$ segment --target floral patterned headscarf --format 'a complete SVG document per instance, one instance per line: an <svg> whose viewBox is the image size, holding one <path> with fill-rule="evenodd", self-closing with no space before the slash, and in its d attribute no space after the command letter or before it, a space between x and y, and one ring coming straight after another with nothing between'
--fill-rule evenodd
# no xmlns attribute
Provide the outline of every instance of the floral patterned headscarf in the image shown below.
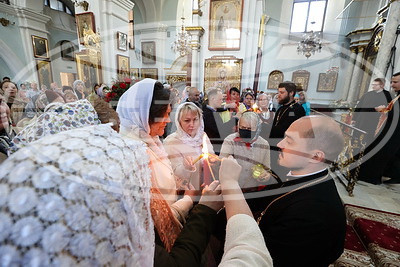
<svg viewBox="0 0 400 267"><path fill-rule="evenodd" d="M73 129L87 126L100 124L97 114L88 100L81 100L74 102L65 104L59 103L52 103L50 108L46 107L46 112L41 115L35 120L18 133L12 141L13 144L10 152L14 152L20 148L26 146L27 144L37 140L45 136L52 135L61 132Z"/></svg>
<svg viewBox="0 0 400 267"><path fill-rule="evenodd" d="M122 139L109 125L95 125L56 134L39 140L11 155L0 167L0 262L6 266L99 266L153 266L154 248L154 230L150 210L150 171L148 167L149 162L145 148L140 142Z"/></svg>

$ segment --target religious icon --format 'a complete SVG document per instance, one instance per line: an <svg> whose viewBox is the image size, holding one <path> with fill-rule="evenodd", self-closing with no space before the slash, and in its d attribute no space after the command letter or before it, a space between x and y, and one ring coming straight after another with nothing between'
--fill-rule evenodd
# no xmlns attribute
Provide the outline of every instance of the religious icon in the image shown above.
<svg viewBox="0 0 400 267"><path fill-rule="evenodd" d="M96 83L100 85L102 77L101 72L101 57L99 51L90 49L86 49L76 54L76 60L77 66L78 78L84 82L86 88L92 88Z"/></svg>
<svg viewBox="0 0 400 267"><path fill-rule="evenodd" d="M129 57L121 55L117 55L117 69L118 77L121 81L122 80L125 78L130 78L130 68Z"/></svg>
<svg viewBox="0 0 400 267"><path fill-rule="evenodd" d="M126 51L128 47L128 45L127 34L121 32L117 32L117 37L118 49L124 51Z"/></svg>
<svg viewBox="0 0 400 267"><path fill-rule="evenodd" d="M48 59L50 58L49 54L48 41L46 38L40 37L33 35L32 36L32 40L34 56L35 57L37 58Z"/></svg>
<svg viewBox="0 0 400 267"><path fill-rule="evenodd" d="M37 72L38 70L39 85L42 89L43 86L47 86L45 87L50 88L50 85L53 81L52 76L51 65L49 61L39 60L37 60L36 62Z"/></svg>
<svg viewBox="0 0 400 267"><path fill-rule="evenodd" d="M211 87L215 87L221 89L223 93L227 93L231 87L236 87L240 89L241 84L241 80L243 59L239 59L235 57L231 56L216 56L205 60L205 65L204 86L205 92Z"/></svg>
<svg viewBox="0 0 400 267"><path fill-rule="evenodd" d="M209 50L239 50L240 48L241 29L242 17L243 0L212 0L210 3L210 23L209 46Z"/></svg>
<svg viewBox="0 0 400 267"><path fill-rule="evenodd" d="M305 70L298 70L292 73L292 82L294 82L298 88L299 89L301 88L302 90L307 91L308 87L309 80L310 76L310 72L309 72Z"/></svg>
<svg viewBox="0 0 400 267"><path fill-rule="evenodd" d="M74 61L75 59L75 48L73 43L69 41L62 41L61 44L61 56L63 60L67 60Z"/></svg>
<svg viewBox="0 0 400 267"><path fill-rule="evenodd" d="M269 75L268 83L267 88L270 89L278 89L279 84L283 82L284 78L284 76L282 72L278 70L273 70Z"/></svg>
<svg viewBox="0 0 400 267"><path fill-rule="evenodd" d="M79 42L84 45L84 39L85 35L91 35L95 33L96 33L94 14L91 12L87 12L85 13L75 14L76 20L77 27Z"/></svg>
<svg viewBox="0 0 400 267"><path fill-rule="evenodd" d="M155 64L156 62L156 46L154 41L150 41L152 42L143 42L141 43L142 53L142 63L147 64Z"/></svg>

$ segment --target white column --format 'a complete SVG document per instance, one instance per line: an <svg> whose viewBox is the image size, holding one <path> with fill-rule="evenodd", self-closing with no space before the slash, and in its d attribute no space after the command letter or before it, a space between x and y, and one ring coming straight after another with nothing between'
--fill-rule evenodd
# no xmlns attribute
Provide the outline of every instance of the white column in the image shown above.
<svg viewBox="0 0 400 267"><path fill-rule="evenodd" d="M349 90L348 100L350 103L358 100L357 97L358 93L360 89L362 74L362 70L363 56L365 47L364 46L360 46L359 48L358 46L358 53L357 55L351 82Z"/></svg>
<svg viewBox="0 0 400 267"><path fill-rule="evenodd" d="M385 77L385 73L388 62L389 62L391 49L394 43L396 36L396 32L397 28L400 23L400 0L392 0L390 5L388 14L382 38L380 44L372 77L371 82L376 78L380 78Z"/></svg>
<svg viewBox="0 0 400 267"><path fill-rule="evenodd" d="M200 83L199 82L200 73L199 70L199 63L200 43L200 39L204 32L203 28L199 26L195 27L186 27L186 31L191 35L192 39L191 38L192 58L192 63L191 82L191 86L199 88Z"/></svg>
<svg viewBox="0 0 400 267"><path fill-rule="evenodd" d="M356 52L356 48L353 47L349 49L351 52L346 73L345 81L344 83L342 95L341 99L344 100L346 100L348 96L350 87L355 64L356 60L356 56L357 56Z"/></svg>

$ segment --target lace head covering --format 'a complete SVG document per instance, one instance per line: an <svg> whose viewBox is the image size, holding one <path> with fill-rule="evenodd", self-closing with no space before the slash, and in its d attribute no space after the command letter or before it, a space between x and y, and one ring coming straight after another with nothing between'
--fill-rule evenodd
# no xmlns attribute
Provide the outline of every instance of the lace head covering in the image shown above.
<svg viewBox="0 0 400 267"><path fill-rule="evenodd" d="M135 126L142 130L148 134L150 133L149 118L149 113L152 99L153 95L154 87L156 80L146 78L136 83L132 86L123 94L119 100L117 107L117 112L119 116L121 125L123 127L130 129Z"/></svg>
<svg viewBox="0 0 400 267"><path fill-rule="evenodd" d="M97 114L88 100L81 100L74 102L65 104L59 103L53 103L46 107L46 112L40 115L37 119L32 122L16 135L12 141L13 145L10 152L14 152L20 148L26 146L27 144L37 140L45 136L52 135L60 132L92 125L100 124Z"/></svg>
<svg viewBox="0 0 400 267"><path fill-rule="evenodd" d="M150 172L145 148L140 142L122 139L109 125L96 125L60 133L39 140L11 155L0 167L0 262L6 266L98 266L102 265L117 266L152 266L154 254L154 233L150 210Z"/></svg>
<svg viewBox="0 0 400 267"><path fill-rule="evenodd" d="M194 103L190 102L185 102L181 104L180 104L177 109L175 118L175 122L177 129L176 133L180 140L184 143L189 145L193 147L199 147L202 145L204 132L204 123L203 119L202 110L195 105ZM179 120L182 114L182 109L186 106L191 106L197 110L198 111L200 124L196 134L194 137L192 137L182 129Z"/></svg>

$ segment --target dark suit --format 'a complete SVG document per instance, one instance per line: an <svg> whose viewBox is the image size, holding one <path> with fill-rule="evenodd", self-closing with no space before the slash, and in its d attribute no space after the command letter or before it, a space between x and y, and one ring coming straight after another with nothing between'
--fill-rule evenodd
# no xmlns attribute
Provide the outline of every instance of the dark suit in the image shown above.
<svg viewBox="0 0 400 267"><path fill-rule="evenodd" d="M385 90L378 93L374 91L368 92L362 96L355 110L353 119L355 122L355 127L356 127L367 132L366 139L368 145L374 140L374 136L377 125L381 114L375 110L375 107L382 105L386 106L391 100L391 96L389 92Z"/></svg>
<svg viewBox="0 0 400 267"><path fill-rule="evenodd" d="M214 150L218 155L221 148L223 141L229 134L233 133L233 129L235 125L235 120L233 119L225 123L223 121L219 113L213 110L207 106L203 106L203 110L204 130L209 138L213 146Z"/></svg>
<svg viewBox="0 0 400 267"><path fill-rule="evenodd" d="M281 198L272 203L261 220L259 226L264 236L267 247L273 260L274 266L327 266L338 258L343 253L346 225L346 219L344 209L334 182L329 175L327 179L315 184L296 191ZM310 182L315 181L327 175L328 170L319 173L294 180L287 183L280 184L277 188L281 189L278 195L269 196L252 200L248 200L251 209L256 212L261 212L275 199L283 195L282 192L286 192L284 188L289 185L298 182L297 187ZM268 192L268 187L264 192Z"/></svg>

